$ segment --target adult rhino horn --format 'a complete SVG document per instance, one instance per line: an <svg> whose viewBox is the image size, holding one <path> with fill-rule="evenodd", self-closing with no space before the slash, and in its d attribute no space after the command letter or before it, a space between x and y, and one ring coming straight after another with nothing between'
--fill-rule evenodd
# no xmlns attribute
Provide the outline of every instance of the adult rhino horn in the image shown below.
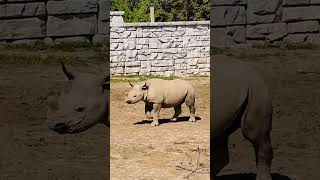
<svg viewBox="0 0 320 180"><path fill-rule="evenodd" d="M62 68L63 71L66 76L69 80L73 80L74 79L74 75L66 69L66 68L65 64L61 61L60 61Z"/></svg>

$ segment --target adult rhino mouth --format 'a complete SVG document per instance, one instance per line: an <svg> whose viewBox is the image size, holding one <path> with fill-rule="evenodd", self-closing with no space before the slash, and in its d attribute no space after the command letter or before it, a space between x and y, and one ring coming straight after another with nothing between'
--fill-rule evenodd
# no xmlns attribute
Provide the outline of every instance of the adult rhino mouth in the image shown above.
<svg viewBox="0 0 320 180"><path fill-rule="evenodd" d="M60 134L64 134L69 132L70 131L70 127L64 123L58 123L56 124L52 127L53 126L49 127L49 128L56 132Z"/></svg>

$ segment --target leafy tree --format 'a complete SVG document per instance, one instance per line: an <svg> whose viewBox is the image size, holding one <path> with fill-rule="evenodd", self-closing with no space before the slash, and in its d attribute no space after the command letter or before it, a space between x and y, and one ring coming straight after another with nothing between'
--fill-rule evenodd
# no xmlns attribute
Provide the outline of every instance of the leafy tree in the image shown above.
<svg viewBox="0 0 320 180"><path fill-rule="evenodd" d="M154 6L155 8L155 21L159 22L174 21L192 21L205 20L209 20L210 14L210 7L209 0L112 0L112 5L111 10L120 10L126 12L124 18L125 22L145 22L150 21L149 12L149 7Z"/></svg>

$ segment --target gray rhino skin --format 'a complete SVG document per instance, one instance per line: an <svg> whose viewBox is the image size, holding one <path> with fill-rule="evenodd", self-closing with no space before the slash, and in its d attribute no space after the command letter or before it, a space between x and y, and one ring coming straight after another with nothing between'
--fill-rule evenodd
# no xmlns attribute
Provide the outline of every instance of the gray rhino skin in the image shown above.
<svg viewBox="0 0 320 180"><path fill-rule="evenodd" d="M272 99L262 78L252 69L240 62L226 58L223 56L218 55L214 57L213 68L213 104L212 109L213 123L211 123L211 132L215 140L214 156L215 158L215 173L218 174L222 168L226 166L229 162L228 141L229 135L239 128L246 139L252 143L255 151L257 171L256 180L271 180L270 168L273 157L273 152L271 143L270 134L272 127L272 113L273 109L272 104Z"/></svg>
<svg viewBox="0 0 320 180"><path fill-rule="evenodd" d="M190 111L190 116L189 121L194 122L196 121L195 116L195 90L189 82L182 80L177 79L175 80L150 79L140 84L133 85L129 80L129 83L132 87L127 96L126 101L129 104L134 104L142 100L145 102L145 113L147 118L150 119L152 118L151 111L154 110L153 121L151 124L153 126L158 126L160 122L158 122L160 110L162 108L170 108L174 107L175 112L172 119L175 122L181 113L181 106L184 102L189 107Z"/></svg>
<svg viewBox="0 0 320 180"><path fill-rule="evenodd" d="M93 126L99 123L103 123L109 127L109 100L110 80L109 76L105 76L105 72L101 72L101 76L95 74L89 73L76 73L68 71L62 62L62 70L70 83L71 83L71 89L69 92L61 93L61 95L57 97L55 96L49 96L48 99L47 124L49 128L56 132L60 134L71 133L78 133L84 131Z"/></svg>

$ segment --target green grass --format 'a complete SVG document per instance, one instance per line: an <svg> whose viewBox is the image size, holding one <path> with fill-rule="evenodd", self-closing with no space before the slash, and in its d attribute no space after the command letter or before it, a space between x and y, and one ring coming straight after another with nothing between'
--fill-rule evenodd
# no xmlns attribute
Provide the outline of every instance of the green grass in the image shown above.
<svg viewBox="0 0 320 180"><path fill-rule="evenodd" d="M56 51L60 51L73 52L79 50L80 48L83 49L94 49L99 51L99 50L103 48L103 46L101 45L93 45L89 43L84 42L72 43L62 43L51 45L46 44L40 41L39 41L32 44L8 44L2 45L0 46L0 50L17 50L36 51L41 51L45 50Z"/></svg>
<svg viewBox="0 0 320 180"><path fill-rule="evenodd" d="M50 46L40 42L38 42L31 45L22 44L16 45L8 44L4 45L0 45L0 65L46 65L57 64L61 61L67 64L80 64L89 62L92 63L96 63L107 62L108 60L106 51L106 47L99 45L92 45L88 43L63 43Z"/></svg>
<svg viewBox="0 0 320 180"><path fill-rule="evenodd" d="M148 75L142 76L134 75L130 76L131 75L127 76L111 76L111 82L115 83L120 82L127 82L129 80L133 82L137 82L144 81L150 79L158 78L159 79L170 80L177 79L179 78L174 76L170 77L166 77L156 76Z"/></svg>
<svg viewBox="0 0 320 180"><path fill-rule="evenodd" d="M274 44L266 43L262 45L255 45L251 48L262 49L276 49L289 50L306 49L316 49L320 46L312 43L284 43Z"/></svg>

